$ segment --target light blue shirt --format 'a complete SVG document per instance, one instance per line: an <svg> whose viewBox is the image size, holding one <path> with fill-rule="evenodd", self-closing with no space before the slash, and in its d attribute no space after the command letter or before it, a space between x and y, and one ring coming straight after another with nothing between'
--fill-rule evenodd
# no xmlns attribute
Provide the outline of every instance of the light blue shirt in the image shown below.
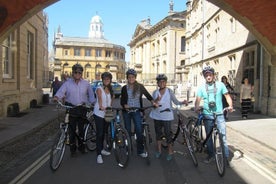
<svg viewBox="0 0 276 184"><path fill-rule="evenodd" d="M223 109L222 98L223 95L228 92L227 88L225 86L222 82L216 81L216 94L214 94L215 90L214 87L214 83L205 85L203 85L198 88L197 95L199 97L204 101L203 107L204 109L208 109L211 113L206 110L203 111L204 114L212 114L211 111L212 112L221 113ZM216 108L214 108L210 109L208 104L212 101L216 103ZM209 93L207 93L206 88L207 87Z"/></svg>
<svg viewBox="0 0 276 184"><path fill-rule="evenodd" d="M60 99L64 98L65 96L65 101L70 103L74 105L86 104L95 102L95 97L92 89L88 81L82 79L77 83L73 80L75 79L69 79L63 84L57 92L55 96L56 96Z"/></svg>

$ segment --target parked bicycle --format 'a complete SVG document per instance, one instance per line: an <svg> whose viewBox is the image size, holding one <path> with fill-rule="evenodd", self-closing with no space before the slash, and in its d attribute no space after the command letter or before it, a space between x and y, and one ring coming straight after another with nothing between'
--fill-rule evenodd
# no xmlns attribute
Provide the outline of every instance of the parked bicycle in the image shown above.
<svg viewBox="0 0 276 184"><path fill-rule="evenodd" d="M198 166L198 162L196 157L195 152L191 139L190 133L187 125L189 125L184 121L183 116L181 116L180 112L178 109L178 107L175 108L167 108L159 112L161 113L167 111L176 110L177 117L178 121L176 132L172 132L172 142L174 143L177 139L180 133L182 134L183 142L184 143L186 144L189 154L196 168ZM167 139L163 138L162 145L163 147L167 147L166 140ZM192 103L191 101L188 103Z"/></svg>
<svg viewBox="0 0 276 184"><path fill-rule="evenodd" d="M107 138L106 143L107 141L107 147L112 148L113 148L115 156L117 162L119 167L123 168L127 167L129 161L131 149L131 145L129 136L127 130L122 126L121 122L120 111L124 109L121 108L109 107L106 108L105 117L105 121L110 122L109 130L107 134ZM114 117L113 111L116 111L116 115Z"/></svg>
<svg viewBox="0 0 276 184"><path fill-rule="evenodd" d="M60 127L53 141L53 144L51 148L50 155L50 167L52 171L56 171L59 167L61 164L62 160L64 156L66 145L69 145L69 133L70 129L69 122L69 118L70 110L79 107L77 106L72 106L64 105L62 102L58 101L57 110L65 109L65 114L64 119L62 119L60 123ZM93 151L96 149L96 131L95 124L93 116L93 107L87 106L85 106L87 109L86 117L88 121L87 122L84 127L84 134L83 143L88 150ZM74 132L79 142L81 139L77 132L78 131Z"/></svg>
<svg viewBox="0 0 276 184"><path fill-rule="evenodd" d="M205 147L207 147L206 143L212 136L213 140L213 150L214 150L216 166L218 173L221 177L224 176L225 172L226 163L226 159L223 141L222 135L219 130L217 124L217 116L219 115L223 115L224 111L228 111L228 108L224 108L222 113L218 114L219 113L212 112L213 116L213 119L211 119L214 123L210 133L205 136L204 137L203 124L203 113L202 115L203 108L201 108L199 114L197 118L190 118L188 125L187 124L190 133L192 144L196 151L198 152L202 152ZM206 110L209 112L209 110L205 109Z"/></svg>

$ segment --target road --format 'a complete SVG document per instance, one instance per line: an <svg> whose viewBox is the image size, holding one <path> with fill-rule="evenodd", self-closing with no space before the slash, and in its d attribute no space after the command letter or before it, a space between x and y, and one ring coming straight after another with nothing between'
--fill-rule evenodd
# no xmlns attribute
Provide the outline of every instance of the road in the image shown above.
<svg viewBox="0 0 276 184"><path fill-rule="evenodd" d="M178 140L174 145L175 154L173 160L169 161L166 160L166 151L164 150L160 159L153 158L154 148L154 143L150 146L152 159L151 160L151 165L147 165L145 160L144 160L133 153L131 159L127 168L123 169L119 168L116 164L114 154L104 157L104 164L96 164L96 152L89 152L85 154L78 153L77 157L71 158L68 148L61 166L56 172L52 172L49 167L48 159L49 157L47 153L39 159L35 159L32 165L26 165L26 169L23 174L15 178L12 183L40 184L81 183L81 184L92 183L111 184L109 183L132 184L146 184L150 183L163 184L174 184L199 183L203 184L212 183L250 183L254 184L264 183L268 184L273 183L258 172L242 158L233 157L232 162L233 167L227 168L225 176L221 178L217 173L215 163L205 164L201 161L207 156L204 153L198 154L199 166L195 168L187 152L187 148ZM154 130L151 122L151 132L154 139ZM119 105L118 99L116 99L115 106Z"/></svg>

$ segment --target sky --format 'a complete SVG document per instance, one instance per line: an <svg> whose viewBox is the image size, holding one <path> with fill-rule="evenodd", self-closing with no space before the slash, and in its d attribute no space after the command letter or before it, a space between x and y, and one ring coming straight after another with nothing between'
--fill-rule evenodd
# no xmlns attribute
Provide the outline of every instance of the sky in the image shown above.
<svg viewBox="0 0 276 184"><path fill-rule="evenodd" d="M107 40L115 44L125 47L126 51L126 61L128 62L130 57L129 48L127 45L131 40L137 25L143 20L149 17L151 20L151 25L154 25L167 16L169 11L169 4L170 0L61 0L43 10L47 13L49 21L48 29L49 35L49 49L52 49L52 45L54 34L60 25L63 36L72 37L88 37L89 27L92 16L98 15L101 17L104 24L104 35ZM173 0L174 4L174 11L184 11L186 8L186 0Z"/></svg>

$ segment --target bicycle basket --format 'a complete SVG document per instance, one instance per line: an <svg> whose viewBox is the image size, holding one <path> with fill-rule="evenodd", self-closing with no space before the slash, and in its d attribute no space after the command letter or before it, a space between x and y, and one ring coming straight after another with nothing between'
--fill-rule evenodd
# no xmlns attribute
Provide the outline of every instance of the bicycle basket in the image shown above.
<svg viewBox="0 0 276 184"><path fill-rule="evenodd" d="M114 117L114 116L113 112L111 108L106 108L105 115L104 117L106 122L111 122Z"/></svg>

